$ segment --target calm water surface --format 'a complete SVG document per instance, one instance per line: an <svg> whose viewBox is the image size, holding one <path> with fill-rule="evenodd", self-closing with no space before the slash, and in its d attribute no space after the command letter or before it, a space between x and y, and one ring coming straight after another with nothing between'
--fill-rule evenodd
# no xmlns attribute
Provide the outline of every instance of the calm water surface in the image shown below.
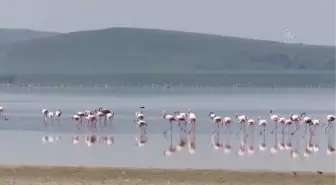
<svg viewBox="0 0 336 185"><path fill-rule="evenodd" d="M253 156L237 157L235 153L238 148L239 139L235 135L238 130L238 126L232 127L232 143L234 147L231 154L226 154L222 151L214 151L210 145L210 137L214 127L208 117L209 112L214 111L217 115L234 117L237 111L255 119L259 116L267 119L270 108L283 115L287 115L291 113L300 113L304 111L326 122L325 118L327 114L335 114L335 89L297 89L293 88L281 89L254 88L244 89L213 89L201 90L193 88L167 91L138 88L106 90L64 89L50 90L31 90L20 88L22 89L0 89L0 105L6 108L6 116L11 120L7 121L0 121L0 144L2 148L1 164L32 164L67 165L118 166L171 168L213 168L236 169L301 170L312 170L335 171L335 156L326 156L326 137L322 129L318 132L321 148L320 152L314 154L307 159L291 161L288 151L282 151L273 157L267 152L257 153ZM169 157L163 157L163 150L169 145L162 133L168 127L167 123L160 117L160 113L165 109L172 112L177 110L186 111L189 107L198 115L197 130L197 153L191 156L186 150ZM111 109L116 113L112 128L99 129L98 135L114 135L116 144L110 146L99 144L89 148L82 143L73 146L71 137L75 135L85 135L75 130L74 123L70 118L73 112L96 108L101 106ZM144 148L137 148L134 144L134 139L138 131L133 123L134 115L139 106L146 106L145 114L149 124L148 132L149 142ZM43 117L41 113L43 107L55 112L59 107L63 112L61 124L52 128L45 129L43 125ZM52 144L43 144L41 140L42 136L46 135L61 136L61 140ZM273 136L269 135L270 125L267 136L269 147L273 142ZM255 137L257 146L261 138L257 133ZM304 148L303 140L301 140L300 149Z"/></svg>

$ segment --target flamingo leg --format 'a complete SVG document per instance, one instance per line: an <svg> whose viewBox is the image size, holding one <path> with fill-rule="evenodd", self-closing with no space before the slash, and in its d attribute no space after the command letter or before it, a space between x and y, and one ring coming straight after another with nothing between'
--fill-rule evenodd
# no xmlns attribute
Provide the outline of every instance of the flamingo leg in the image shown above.
<svg viewBox="0 0 336 185"><path fill-rule="evenodd" d="M166 135L168 131L171 131L172 133L172 122L168 122L170 123L170 128L164 131L164 133L163 133L165 138L167 138L167 135Z"/></svg>
<svg viewBox="0 0 336 185"><path fill-rule="evenodd" d="M296 123L296 130L293 130L295 131L290 134L293 135L300 129L300 127L299 123Z"/></svg>
<svg viewBox="0 0 336 185"><path fill-rule="evenodd" d="M305 128L304 135L302 137L304 138L306 136L308 128L308 124L305 124Z"/></svg>
<svg viewBox="0 0 336 185"><path fill-rule="evenodd" d="M325 128L325 135L328 131L329 133L330 125L331 127L331 122L329 121L328 120L328 124Z"/></svg>
<svg viewBox="0 0 336 185"><path fill-rule="evenodd" d="M273 134L275 130L276 131L278 127L278 126L277 122L274 122L275 126L274 124L274 128L271 132L271 134Z"/></svg>
<svg viewBox="0 0 336 185"><path fill-rule="evenodd" d="M240 123L240 128L237 134L238 137L243 128L243 123Z"/></svg>

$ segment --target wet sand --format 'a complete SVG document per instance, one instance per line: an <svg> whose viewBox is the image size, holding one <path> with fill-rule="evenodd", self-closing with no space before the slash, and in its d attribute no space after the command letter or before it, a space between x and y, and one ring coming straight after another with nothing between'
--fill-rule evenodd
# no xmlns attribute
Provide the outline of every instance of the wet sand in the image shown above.
<svg viewBox="0 0 336 185"><path fill-rule="evenodd" d="M117 185L125 184L126 185L148 185L146 184L159 185L167 184L174 185L182 184L217 185L222 184L239 185L248 184L269 185L288 184L303 185L335 185L335 173L324 173L320 174L316 172L296 172L296 174L289 172L246 171L211 170L194 170L190 169L178 170L152 169L117 168L87 167L62 167L52 166L48 167L42 166L2 166L0 169L0 185L10 184L29 185L27 184L81 185L87 184L98 185L104 184Z"/></svg>

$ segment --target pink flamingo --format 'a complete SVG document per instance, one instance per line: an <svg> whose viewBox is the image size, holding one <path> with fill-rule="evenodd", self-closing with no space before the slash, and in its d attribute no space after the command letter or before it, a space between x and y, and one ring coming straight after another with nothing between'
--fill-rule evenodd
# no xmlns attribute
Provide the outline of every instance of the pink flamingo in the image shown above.
<svg viewBox="0 0 336 185"><path fill-rule="evenodd" d="M241 143L240 148L238 152L238 155L241 156L245 155L246 141L247 136L246 131L246 124L248 120L248 118L244 115L239 115L237 112L236 117L237 121L240 125L240 128L237 134L237 137L243 128L243 132L244 134L245 135L241 136Z"/></svg>
<svg viewBox="0 0 336 185"><path fill-rule="evenodd" d="M266 120L262 120L259 116L257 120L259 126L263 128L262 129L260 133L260 135L263 135L263 140L261 144L259 144L259 150L262 151L266 150L266 130L267 122Z"/></svg>
<svg viewBox="0 0 336 185"><path fill-rule="evenodd" d="M76 121L76 126L79 131L80 128L78 123L81 118L79 115L74 113L71 118L72 120Z"/></svg>
<svg viewBox="0 0 336 185"><path fill-rule="evenodd" d="M219 137L220 130L220 126L223 126L223 121L221 117L217 116L214 112L210 112L209 115L210 118L217 127L216 128L213 132L213 136L211 138L212 144L215 150L218 150L223 147L223 143L221 142L220 141L220 135Z"/></svg>
<svg viewBox="0 0 336 185"><path fill-rule="evenodd" d="M254 127L256 123L254 119L248 119L247 124L247 125L250 129L251 137L251 142L248 148L248 153L250 154L254 154L255 150L254 149ZM245 136L248 137L248 134ZM247 139L246 137L245 141Z"/></svg>
<svg viewBox="0 0 336 185"><path fill-rule="evenodd" d="M187 126L187 114L185 113L181 113L178 111L176 111L175 114L175 119L177 120L178 124L178 125L180 128L180 141L176 148L178 150L176 151L181 151L182 148L186 146L187 142L187 136L186 134L187 130L186 132Z"/></svg>
<svg viewBox="0 0 336 185"><path fill-rule="evenodd" d="M162 113L162 116L166 121L167 119L170 125L170 128L168 130L164 131L164 135L166 138L166 134L169 130L170 132L170 143L168 149L165 149L164 152L164 156L169 156L173 154L176 150L176 147L173 146L173 122L177 120L175 116L170 114L167 114L167 112L165 109Z"/></svg>
<svg viewBox="0 0 336 185"><path fill-rule="evenodd" d="M225 130L226 142L225 140L224 147L224 152L226 153L230 153L232 148L232 147L230 143L231 131L232 119L229 117L224 117L223 119L223 123L226 129Z"/></svg>
<svg viewBox="0 0 336 185"><path fill-rule="evenodd" d="M189 108L187 114L188 123L192 124L191 125L191 128L189 132L190 137L190 141L188 145L189 147L189 151L192 155L193 154L196 152L196 124L197 118L195 113L193 113Z"/></svg>
<svg viewBox="0 0 336 185"><path fill-rule="evenodd" d="M280 144L278 144L278 126L279 124L283 126L284 126L285 120L285 118L281 117L281 119L279 115L273 113L273 110L270 110L270 119L273 123L274 124L274 128L271 132L271 134L273 134L275 130L274 139L274 143L270 150L272 154L273 154L277 153ZM284 135L283 137L283 144L284 142Z"/></svg>
<svg viewBox="0 0 336 185"><path fill-rule="evenodd" d="M145 119L145 117L143 113L142 109L144 109L144 107L140 107L141 111L135 113L136 119L133 121L136 122L137 127L140 128L140 138L136 137L136 144L138 147L142 147L146 144L148 139L147 136L147 129L148 125Z"/></svg>

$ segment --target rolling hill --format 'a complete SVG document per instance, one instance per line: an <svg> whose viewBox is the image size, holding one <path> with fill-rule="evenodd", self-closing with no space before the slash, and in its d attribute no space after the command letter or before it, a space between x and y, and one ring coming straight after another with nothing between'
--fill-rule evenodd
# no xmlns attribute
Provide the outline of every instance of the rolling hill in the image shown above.
<svg viewBox="0 0 336 185"><path fill-rule="evenodd" d="M39 38L43 38L53 36L59 34L55 32L48 32L36 31L25 29L0 29L0 47L2 47L10 44L17 43L34 39Z"/></svg>
<svg viewBox="0 0 336 185"><path fill-rule="evenodd" d="M0 47L0 82L6 81L19 84L34 83L56 84L66 82L70 84L142 84L179 84L192 85L199 84L216 86L251 83L255 86L271 86L275 84L286 87L303 87L307 84L335 84L335 47L327 46L317 46L297 44L287 44L270 41L266 41L184 32L148 29L126 28L110 28L110 29L74 32L70 33L37 35L28 37L26 33Z"/></svg>
<svg viewBox="0 0 336 185"><path fill-rule="evenodd" d="M335 47L327 46L317 46L297 44L287 44L270 41L265 41L194 33L148 29L128 28L111 28L109 29L74 32L47 37L37 38L9 45L0 49L0 66L0 73L5 74L87 74L144 73L210 73L215 72L219 73L236 70L255 71L309 71L335 71Z"/></svg>

